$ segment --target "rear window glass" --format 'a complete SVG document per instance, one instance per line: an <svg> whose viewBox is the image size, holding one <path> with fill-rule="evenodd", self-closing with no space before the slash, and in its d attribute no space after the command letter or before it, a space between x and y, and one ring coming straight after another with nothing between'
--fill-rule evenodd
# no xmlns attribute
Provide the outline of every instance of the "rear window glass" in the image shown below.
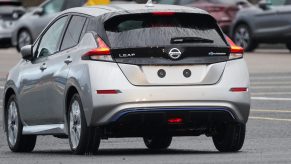
<svg viewBox="0 0 291 164"><path fill-rule="evenodd" d="M212 43L203 43L199 42L187 43L183 43L183 45L196 45L201 44L206 45L208 44L220 46L225 46L226 44L222 38L218 31L219 29L214 19L207 15L199 14L191 14L177 13L172 15L154 14L145 14L123 15L114 17L109 20L105 23L105 29L110 42L112 47L117 48L130 48L145 47L168 46L174 44L171 42L173 38L178 38L191 37L196 38L209 39L213 41Z"/></svg>

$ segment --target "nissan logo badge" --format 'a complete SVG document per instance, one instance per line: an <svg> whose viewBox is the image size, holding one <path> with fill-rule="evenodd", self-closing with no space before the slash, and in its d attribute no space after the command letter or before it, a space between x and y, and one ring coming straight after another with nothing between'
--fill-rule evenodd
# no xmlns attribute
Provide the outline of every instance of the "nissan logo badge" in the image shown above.
<svg viewBox="0 0 291 164"><path fill-rule="evenodd" d="M177 48L172 48L169 52L169 57L172 59L176 60L180 58L182 54L180 50Z"/></svg>

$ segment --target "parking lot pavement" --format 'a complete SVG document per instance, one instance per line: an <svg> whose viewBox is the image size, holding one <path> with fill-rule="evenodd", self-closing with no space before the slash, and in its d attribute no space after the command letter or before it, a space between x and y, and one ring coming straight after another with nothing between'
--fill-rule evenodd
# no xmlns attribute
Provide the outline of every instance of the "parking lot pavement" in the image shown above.
<svg viewBox="0 0 291 164"><path fill-rule="evenodd" d="M250 69L251 83L251 93L252 97L251 114L249 122L247 126L247 132L245 144L241 152L237 153L218 153L215 149L211 139L204 136L198 137L187 137L175 138L169 150L165 151L152 153L146 150L142 140L138 138L130 139L113 139L102 141L99 154L95 156L71 156L67 140L62 140L51 137L39 137L35 151L33 153L19 154L11 153L8 149L4 133L0 133L0 163L29 163L68 163L72 164L77 163L130 163L128 164L144 163L219 163L223 164L228 163L232 164L235 163L291 163L291 71L291 54L286 50L278 50L259 50L254 53L249 53L244 56ZM11 66L15 64L20 57L13 49L7 50L0 50L0 109L2 110L3 79ZM0 120L2 120L2 114L1 112ZM0 125L2 128L2 121Z"/></svg>

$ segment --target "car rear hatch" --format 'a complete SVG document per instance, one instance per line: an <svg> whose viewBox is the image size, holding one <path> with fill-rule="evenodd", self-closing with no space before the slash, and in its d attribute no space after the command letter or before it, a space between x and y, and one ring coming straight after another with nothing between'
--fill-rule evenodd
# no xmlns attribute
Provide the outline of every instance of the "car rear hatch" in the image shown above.
<svg viewBox="0 0 291 164"><path fill-rule="evenodd" d="M117 62L123 73L132 84L138 86L153 86L192 85L209 85L217 83L222 76L227 60L229 59L230 49L214 18L208 15L204 14L165 12L154 12L152 13L117 15L111 18L105 22L105 29L110 45L112 58Z"/></svg>

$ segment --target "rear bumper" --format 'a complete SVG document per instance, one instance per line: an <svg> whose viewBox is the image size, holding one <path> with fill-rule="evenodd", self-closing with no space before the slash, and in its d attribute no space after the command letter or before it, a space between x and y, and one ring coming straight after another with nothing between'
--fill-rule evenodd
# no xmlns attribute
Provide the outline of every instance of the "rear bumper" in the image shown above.
<svg viewBox="0 0 291 164"><path fill-rule="evenodd" d="M247 67L245 61L241 59L227 62L226 67L221 79L217 84L211 85L176 86L135 86L129 83L129 82L115 63L92 63L91 69L93 69L90 74L91 86L92 105L88 105L84 108L88 126L98 126L110 124L119 113L125 113L129 110L138 112L146 110L149 112L161 109L168 109L170 108L179 111L186 108L191 109L203 108L206 111L216 108L224 109L234 116L234 121L242 123L246 123L248 120L250 109L250 92L244 92L236 93L230 91L230 88L237 87L244 87L249 88L249 76ZM122 92L117 94L104 95L96 94L97 89L117 89ZM102 76L98 77L97 75L104 73L103 69L107 67L110 71L106 72L106 76ZM87 98L83 98L85 103Z"/></svg>
<svg viewBox="0 0 291 164"><path fill-rule="evenodd" d="M131 137L151 135L164 135L166 134L170 136L184 136L191 135L189 136L205 134L211 135L214 129L223 123L236 123L236 116L232 113L226 108L216 108L212 107L208 108L204 107L197 107L195 108L154 108L128 109L121 111L117 113L111 118L110 123L105 126L105 127L109 132L110 137ZM180 120L177 122L170 121L174 119Z"/></svg>

